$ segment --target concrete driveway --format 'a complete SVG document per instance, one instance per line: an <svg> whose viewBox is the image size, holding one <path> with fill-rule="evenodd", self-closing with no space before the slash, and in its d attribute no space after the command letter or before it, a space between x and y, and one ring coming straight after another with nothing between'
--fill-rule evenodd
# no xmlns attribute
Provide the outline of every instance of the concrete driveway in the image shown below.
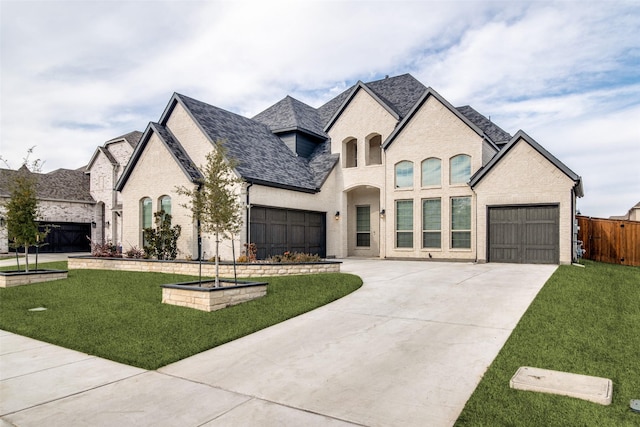
<svg viewBox="0 0 640 427"><path fill-rule="evenodd" d="M41 398L41 403L15 403L9 413L2 409L3 420L19 425L174 425L189 426L282 425L448 426L453 424L482 376L537 293L557 267L547 265L477 264L347 259L341 270L360 275L366 283L360 290L329 305L230 343L167 366L155 372L138 370L95 358L99 364L107 363L114 372L112 381L105 379L68 392L68 397ZM28 390L38 378L46 384L42 371L12 376L6 385L4 368L2 385L14 390ZM69 362L59 368L67 377L74 363ZM53 375L54 368L48 368L49 375Z"/></svg>

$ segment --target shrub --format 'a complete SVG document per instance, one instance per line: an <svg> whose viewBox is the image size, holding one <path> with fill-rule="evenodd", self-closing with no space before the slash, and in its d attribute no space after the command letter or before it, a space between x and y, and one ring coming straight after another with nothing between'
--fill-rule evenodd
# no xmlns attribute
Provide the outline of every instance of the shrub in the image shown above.
<svg viewBox="0 0 640 427"><path fill-rule="evenodd" d="M91 255L95 257L121 257L121 253L119 251L117 246L110 241L103 243L97 243L90 240L91 244Z"/></svg>
<svg viewBox="0 0 640 427"><path fill-rule="evenodd" d="M145 258L145 251L135 246L133 246L124 253L125 257L128 258L138 259Z"/></svg>
<svg viewBox="0 0 640 427"><path fill-rule="evenodd" d="M321 261L320 255L314 254L308 254L296 252L290 252L288 251L281 255L274 255L267 259L267 262L274 263L295 263L316 262Z"/></svg>

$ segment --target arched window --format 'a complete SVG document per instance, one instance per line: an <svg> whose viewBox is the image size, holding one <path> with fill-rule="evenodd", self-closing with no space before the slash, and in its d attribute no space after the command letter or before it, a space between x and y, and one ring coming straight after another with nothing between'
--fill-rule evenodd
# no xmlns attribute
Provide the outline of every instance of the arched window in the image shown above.
<svg viewBox="0 0 640 427"><path fill-rule="evenodd" d="M357 150L357 140L354 138L350 138L345 141L344 146L345 160L344 167L347 168L357 167L357 161L358 157Z"/></svg>
<svg viewBox="0 0 640 427"><path fill-rule="evenodd" d="M171 197L169 196L161 196L159 200L159 211L164 211L165 214L171 215L171 207L172 209L171 202Z"/></svg>
<svg viewBox="0 0 640 427"><path fill-rule="evenodd" d="M143 247L146 246L146 242L143 229L147 228L152 227L153 217L152 213L153 207L151 198L146 197L140 200L140 214L141 244Z"/></svg>
<svg viewBox="0 0 640 427"><path fill-rule="evenodd" d="M450 159L450 184L461 184L466 183L469 181L471 174L471 157L464 154L459 155L455 156Z"/></svg>
<svg viewBox="0 0 640 427"><path fill-rule="evenodd" d="M413 187L413 163L409 161L401 161L395 165L395 188L409 188Z"/></svg>
<svg viewBox="0 0 640 427"><path fill-rule="evenodd" d="M438 158L428 158L422 162L422 183L421 183L423 187L430 186L441 186L441 160Z"/></svg>
<svg viewBox="0 0 640 427"><path fill-rule="evenodd" d="M382 148L381 146L382 142L382 136L378 134L374 134L367 138L367 165L382 165Z"/></svg>

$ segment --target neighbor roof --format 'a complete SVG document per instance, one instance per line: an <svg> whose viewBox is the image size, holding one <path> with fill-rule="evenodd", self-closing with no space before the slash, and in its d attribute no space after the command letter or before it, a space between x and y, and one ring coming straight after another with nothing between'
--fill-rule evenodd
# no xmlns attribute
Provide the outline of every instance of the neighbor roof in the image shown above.
<svg viewBox="0 0 640 427"><path fill-rule="evenodd" d="M18 170L6 169L0 169L0 197L10 197L13 183L20 173L26 173L36 178L36 186L37 196L39 200L53 200L94 203L95 202L90 193L90 178L85 174L83 170L59 169L44 174L31 172L24 166Z"/></svg>

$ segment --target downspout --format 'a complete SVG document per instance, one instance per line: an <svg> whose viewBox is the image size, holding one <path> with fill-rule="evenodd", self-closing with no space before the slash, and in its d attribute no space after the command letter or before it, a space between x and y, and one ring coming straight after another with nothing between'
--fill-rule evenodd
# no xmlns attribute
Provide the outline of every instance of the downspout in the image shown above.
<svg viewBox="0 0 640 427"><path fill-rule="evenodd" d="M253 183L249 182L246 188L246 207L247 211L246 213L247 217L246 222L246 236L247 252L248 254L249 246L251 243L250 225L251 223L251 216L250 193L250 189L253 185Z"/></svg>

